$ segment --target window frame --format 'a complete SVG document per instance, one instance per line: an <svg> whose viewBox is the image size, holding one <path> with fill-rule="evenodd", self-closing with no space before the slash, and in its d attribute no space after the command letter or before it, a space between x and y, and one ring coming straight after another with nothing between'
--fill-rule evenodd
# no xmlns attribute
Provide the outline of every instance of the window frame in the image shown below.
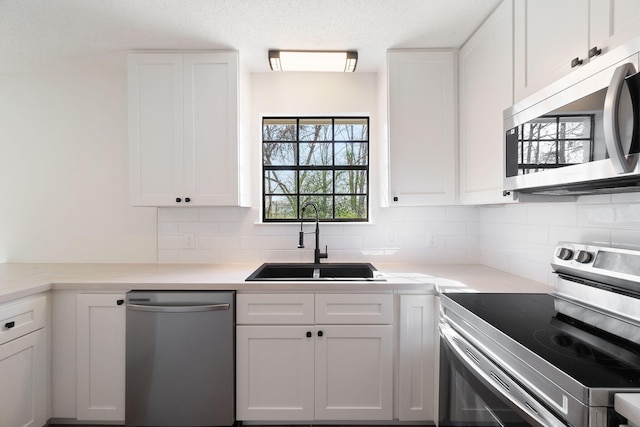
<svg viewBox="0 0 640 427"><path fill-rule="evenodd" d="M330 197L332 201L332 218L319 218L320 222L329 223L369 223L370 207L370 116L361 115L347 116L299 116L295 116L263 116L261 122L261 153L262 223L287 223L314 220L313 215L307 212L304 218L301 218L301 202L317 196L322 197ZM300 139L300 121L331 120L332 132L330 140L321 141L331 145L332 159L332 165L300 165L300 144L308 142ZM330 171L333 175L331 192L323 193L306 193L300 191L300 173L304 171ZM265 165L265 146L267 142L284 143L295 143L295 165ZM336 144L343 143L359 143L366 144L366 165L336 165ZM285 194L296 197L296 218L267 218L267 201L269 197ZM264 127L267 120L286 120L295 121L296 131L296 141L265 141ZM296 183L295 192L285 193L267 193L266 182L267 172L271 170L294 171ZM364 192L348 193L336 193L336 173L340 171L363 171L366 179L366 187ZM336 218L336 197L348 196L365 197L366 201L365 206L366 215L361 218ZM351 141L347 140L336 140L335 129L338 120L353 120L366 121L366 140Z"/></svg>

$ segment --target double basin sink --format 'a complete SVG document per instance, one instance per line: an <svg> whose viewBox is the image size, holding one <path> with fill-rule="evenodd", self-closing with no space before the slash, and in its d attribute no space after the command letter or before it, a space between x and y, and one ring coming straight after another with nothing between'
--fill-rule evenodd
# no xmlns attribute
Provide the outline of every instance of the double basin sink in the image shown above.
<svg viewBox="0 0 640 427"><path fill-rule="evenodd" d="M326 263L322 264L304 263L265 263L252 273L245 281L386 281L377 271L375 267L369 263Z"/></svg>

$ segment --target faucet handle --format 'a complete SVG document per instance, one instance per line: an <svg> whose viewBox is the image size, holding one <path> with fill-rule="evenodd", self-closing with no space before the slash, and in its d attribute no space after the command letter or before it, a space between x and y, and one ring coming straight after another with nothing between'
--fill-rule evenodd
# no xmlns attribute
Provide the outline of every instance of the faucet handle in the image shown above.
<svg viewBox="0 0 640 427"><path fill-rule="evenodd" d="M327 258L328 258L328 248L326 244L325 247L325 251L323 254L322 251L319 255L319 257L324 259Z"/></svg>

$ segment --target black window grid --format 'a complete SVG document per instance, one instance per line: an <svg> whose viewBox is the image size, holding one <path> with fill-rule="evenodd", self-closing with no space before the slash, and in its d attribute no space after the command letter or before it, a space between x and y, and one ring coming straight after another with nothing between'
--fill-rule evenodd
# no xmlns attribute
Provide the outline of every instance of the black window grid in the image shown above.
<svg viewBox="0 0 640 427"><path fill-rule="evenodd" d="M303 201L310 200L320 197L327 197L331 198L332 213L331 218L321 217L320 222L369 222L370 202L369 190L370 184L369 167L370 161L370 126L369 117L363 116L307 116L291 117L272 116L263 118L262 147L262 222L280 223L306 221L314 221L313 217L307 213L303 220L300 216ZM300 140L300 121L311 120L328 120L331 119L332 139L328 140L317 141L317 143L330 144L332 152L332 165L300 165L300 143L309 143L314 141ZM327 171L332 172L332 192L316 193L300 192L300 173L305 171ZM335 146L341 143L363 143L367 145L366 156L366 165L335 165ZM294 143L296 147L295 158L295 165L264 165L264 144L266 143L289 144ZM279 171L295 171L296 185L296 191L288 193L268 193L265 184L267 171ZM367 132L367 138L362 140L335 140L335 124L336 120L366 120ZM267 218L267 198L274 196L288 196L296 197L296 218ZM296 140L264 140L264 123L269 120L290 120L296 122ZM342 193L336 193L336 173L341 171L362 171L365 175L366 188L364 192ZM344 196L366 197L365 210L366 214L362 217L354 218L336 218L336 198Z"/></svg>

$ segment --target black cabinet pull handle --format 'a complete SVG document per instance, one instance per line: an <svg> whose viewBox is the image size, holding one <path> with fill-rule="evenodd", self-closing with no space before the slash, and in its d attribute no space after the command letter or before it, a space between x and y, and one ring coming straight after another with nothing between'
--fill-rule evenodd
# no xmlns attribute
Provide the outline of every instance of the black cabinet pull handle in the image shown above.
<svg viewBox="0 0 640 427"><path fill-rule="evenodd" d="M6 324L4 325L6 329L13 329L11 328L15 327L15 321L11 321L11 322L4 323Z"/></svg>
<svg viewBox="0 0 640 427"><path fill-rule="evenodd" d="M312 338L312 332L308 331L307 333L306 331L306 337L310 338L311 336Z"/></svg>
<svg viewBox="0 0 640 427"><path fill-rule="evenodd" d="M588 55L589 58L592 58L601 54L602 53L602 49L597 47L598 46L595 46L589 50Z"/></svg>
<svg viewBox="0 0 640 427"><path fill-rule="evenodd" d="M323 331L318 331L317 335L319 336L317 337L322 337L323 335Z"/></svg>
<svg viewBox="0 0 640 427"><path fill-rule="evenodd" d="M571 68L574 68L583 64L584 61L581 59L577 57L571 61Z"/></svg>
<svg viewBox="0 0 640 427"><path fill-rule="evenodd" d="M122 299L118 299L116 302L118 306L122 305L124 304L124 300Z"/></svg>
<svg viewBox="0 0 640 427"><path fill-rule="evenodd" d="M185 202L188 203L192 200L188 197L186 199L185 197Z"/></svg>
<svg viewBox="0 0 640 427"><path fill-rule="evenodd" d="M179 203L183 200L180 198L176 198L176 202Z"/></svg>

